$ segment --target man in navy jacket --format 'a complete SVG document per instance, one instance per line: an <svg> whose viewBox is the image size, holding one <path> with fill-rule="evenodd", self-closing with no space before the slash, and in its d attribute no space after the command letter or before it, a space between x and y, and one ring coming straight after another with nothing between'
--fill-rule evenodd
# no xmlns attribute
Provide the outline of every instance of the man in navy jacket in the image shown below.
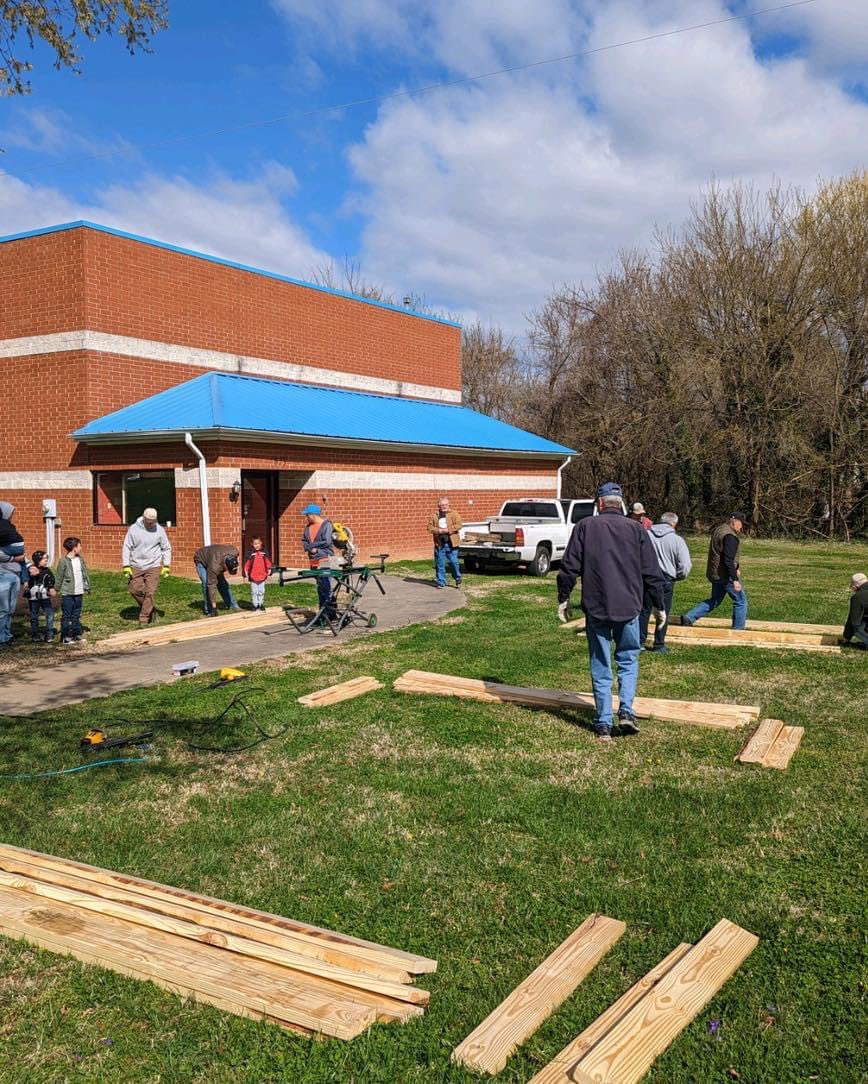
<svg viewBox="0 0 868 1084"><path fill-rule="evenodd" d="M667 620L663 602L663 576L647 532L638 522L623 515L622 490L618 483L608 482L597 491L599 515L582 519L575 526L561 562L557 580L560 621L566 621L569 599L577 579L582 581L582 608L586 616L586 629L595 706L594 728L599 738L610 742L613 720L610 645L614 641L620 700L618 716L622 733L637 734L639 730L632 708L639 672L639 617L645 593L660 614L660 628Z"/></svg>

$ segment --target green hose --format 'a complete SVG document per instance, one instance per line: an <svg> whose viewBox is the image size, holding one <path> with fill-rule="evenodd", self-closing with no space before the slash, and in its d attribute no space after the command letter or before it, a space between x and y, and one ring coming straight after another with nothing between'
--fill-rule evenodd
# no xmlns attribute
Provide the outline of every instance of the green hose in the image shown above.
<svg viewBox="0 0 868 1084"><path fill-rule="evenodd" d="M135 757L131 758L114 758L91 762L70 768L43 772L8 774L0 774L0 779L34 779L51 777L74 773L106 765L132 763L139 763L156 759L155 757Z"/></svg>

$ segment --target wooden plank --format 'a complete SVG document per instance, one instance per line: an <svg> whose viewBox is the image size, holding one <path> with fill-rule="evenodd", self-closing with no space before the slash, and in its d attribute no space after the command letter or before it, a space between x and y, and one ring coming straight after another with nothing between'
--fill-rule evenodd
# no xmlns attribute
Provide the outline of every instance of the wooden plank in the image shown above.
<svg viewBox="0 0 868 1084"><path fill-rule="evenodd" d="M804 733L804 727L790 727L784 726L762 761L763 767L785 770L800 744Z"/></svg>
<svg viewBox="0 0 868 1084"><path fill-rule="evenodd" d="M759 940L755 935L723 919L661 979L632 1009L628 1010L578 1063L579 1072L595 1084L638 1084L656 1060L715 995L754 949Z"/></svg>
<svg viewBox="0 0 868 1084"><path fill-rule="evenodd" d="M0 869L97 897L172 916L203 927L208 931L234 934L262 944L322 960L341 968L384 979L391 982L408 983L411 977L407 971L355 956L350 950L340 949L301 934L250 923L213 911L204 911L185 903L148 897L118 885L105 884L56 869L43 868L29 858L0 856Z"/></svg>
<svg viewBox="0 0 868 1084"><path fill-rule="evenodd" d="M625 923L593 913L503 1001L452 1053L452 1061L472 1070L495 1074L505 1066L509 1057L574 990L625 931Z"/></svg>
<svg viewBox="0 0 868 1084"><path fill-rule="evenodd" d="M742 749L734 759L743 763L761 763L784 726L782 720L766 719L761 722L754 732L750 735Z"/></svg>
<svg viewBox="0 0 868 1084"><path fill-rule="evenodd" d="M310 957L253 941L232 934L220 933L177 918L166 916L150 910L99 898L88 893L72 890L19 875L0 872L0 887L68 904L75 907L199 942L255 959L270 961L304 975L315 975L354 989L367 990L395 999L423 1005L428 1004L428 991L396 982L391 982L337 967Z"/></svg>
<svg viewBox="0 0 868 1084"><path fill-rule="evenodd" d="M579 1062L631 1008L646 996L649 991L694 947L688 943L682 943L634 985L563 1049L554 1059L532 1078L530 1084L572 1084L577 1078L574 1074Z"/></svg>
<svg viewBox="0 0 868 1084"><path fill-rule="evenodd" d="M768 620L757 620L749 618L747 622L747 630L765 630L782 632L799 633L822 636L827 635L836 637L841 635L842 625L804 623ZM695 622L694 627L731 628L731 620L727 618L702 618Z"/></svg>
<svg viewBox="0 0 868 1084"><path fill-rule="evenodd" d="M703 639L732 643L746 643L757 642L796 646L837 646L837 637L826 634L810 634L782 631L760 630L707 627L701 625L685 626L673 624L667 633L667 637L686 640Z"/></svg>
<svg viewBox="0 0 868 1084"><path fill-rule="evenodd" d="M384 687L382 683L370 676L360 677L299 697L297 702L309 707L325 706L341 702Z"/></svg>
<svg viewBox="0 0 868 1084"><path fill-rule="evenodd" d="M760 649L787 650L841 655L843 648L834 645L811 642L796 643L749 639L745 640L721 640L701 635L702 629L687 631L698 633L687 638L681 638L686 645L691 646L729 647L736 646Z"/></svg>
<svg viewBox="0 0 868 1084"><path fill-rule="evenodd" d="M330 947L334 947L377 963L385 963L413 974L429 973L436 970L437 961L287 918L128 875L41 853L0 843L0 868L4 858L30 858L46 869L65 871L103 884L120 886L157 900L179 901L209 914L226 915L260 928L282 930Z"/></svg>
<svg viewBox="0 0 868 1084"><path fill-rule="evenodd" d="M207 1003L218 997L223 1007L258 1017L268 1016L340 1038L352 1039L376 1020L376 1010L351 999L326 996L291 977L291 973L275 968L277 975L259 970L273 966L227 955L206 946L186 942L106 917L95 918L64 904L36 905L24 895L0 888L0 932L12 937L23 937L34 944L136 977L147 979L174 992L181 991Z"/></svg>
<svg viewBox="0 0 868 1084"><path fill-rule="evenodd" d="M285 619L284 607L269 607L264 611L245 611L221 615L215 618L195 618L190 620L162 625L157 624L116 633L98 642L100 646L116 646L151 643L160 640L176 640L193 638L193 634L200 630L199 635L214 635L218 632L228 631L236 627L242 628L248 625L271 624Z"/></svg>

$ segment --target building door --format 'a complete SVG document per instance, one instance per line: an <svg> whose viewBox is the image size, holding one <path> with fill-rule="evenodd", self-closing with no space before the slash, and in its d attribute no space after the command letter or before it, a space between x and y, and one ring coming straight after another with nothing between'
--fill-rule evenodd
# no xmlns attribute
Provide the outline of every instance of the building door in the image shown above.
<svg viewBox="0 0 868 1084"><path fill-rule="evenodd" d="M274 564L279 564L277 524L278 471L241 471L242 491L242 554L244 558L249 551L254 537L260 537Z"/></svg>

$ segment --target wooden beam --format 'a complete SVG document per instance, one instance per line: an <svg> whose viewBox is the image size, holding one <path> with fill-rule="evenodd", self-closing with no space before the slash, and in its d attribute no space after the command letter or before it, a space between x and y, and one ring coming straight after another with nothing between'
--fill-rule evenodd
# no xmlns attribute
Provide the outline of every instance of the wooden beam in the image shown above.
<svg viewBox="0 0 868 1084"><path fill-rule="evenodd" d="M784 726L761 762L764 768L786 769L789 763L800 744L804 733L804 727L790 727Z"/></svg>
<svg viewBox="0 0 868 1084"><path fill-rule="evenodd" d="M428 1004L429 992L413 986L387 981L334 966L316 959L231 934L217 932L180 919L163 915L147 909L107 900L79 891L72 890L19 875L0 872L0 887L70 905L77 908L178 936L255 959L269 961L299 973L300 980L305 975L314 975L354 989L366 990L395 999L423 1005Z"/></svg>
<svg viewBox="0 0 868 1084"><path fill-rule="evenodd" d="M767 719L760 722L757 728L748 738L742 749L734 759L743 763L757 763L762 764L763 760L785 725L781 720Z"/></svg>
<svg viewBox="0 0 868 1084"><path fill-rule="evenodd" d="M270 607L263 611L244 611L224 614L214 618L193 618L189 620L162 625L157 624L116 633L98 642L99 647L118 647L197 638L254 626L278 623L286 619L283 607Z"/></svg>
<svg viewBox="0 0 868 1084"><path fill-rule="evenodd" d="M747 622L747 629L753 631L759 631L763 630L820 636L826 635L836 637L841 635L843 625L805 623L769 620L757 620L749 618ZM731 628L731 620L727 618L714 618L706 617L698 620L692 627L697 628Z"/></svg>
<svg viewBox="0 0 868 1084"><path fill-rule="evenodd" d="M577 1064L580 1072L596 1084L638 1084L656 1060L709 1002L755 948L759 938L725 919L719 923L672 967L638 1003L624 1014Z"/></svg>
<svg viewBox="0 0 868 1084"><path fill-rule="evenodd" d="M382 683L370 676L363 676L354 678L339 684L299 697L297 702L308 707L315 707L326 706L344 701L384 687Z"/></svg>
<svg viewBox="0 0 868 1084"><path fill-rule="evenodd" d="M184 903L209 915L224 915L240 920L260 929L271 929L301 935L314 942L348 952L376 963L385 963L413 974L433 972L437 966L437 961L382 945L276 915L128 875L0 843L0 867L4 866L3 858L29 858L45 869L67 872L103 884L126 888L157 901L165 900Z"/></svg>
<svg viewBox="0 0 868 1084"><path fill-rule="evenodd" d="M23 938L41 947L71 955L87 963L97 964L209 1003L219 998L220 1007L258 1018L269 1017L348 1040L361 1033L377 1019L376 1010L368 1005L311 990L306 982L298 982L282 968L221 953L212 948L173 938L103 916L97 918L64 904L41 905L23 895L0 888L0 932L13 937Z"/></svg>
<svg viewBox="0 0 868 1084"><path fill-rule="evenodd" d="M648 993L694 946L683 942L633 986L562 1050L554 1059L532 1078L529 1084L571 1084L582 1077L576 1075L579 1062L629 1010L645 997Z"/></svg>
<svg viewBox="0 0 868 1084"><path fill-rule="evenodd" d="M723 644L769 648L787 648L820 651L828 653L840 653L841 649L837 642L841 632L834 626L793 625L780 622L759 622L749 621L746 630L733 630L730 622L714 619L702 619L690 627L672 623L667 628L667 639L681 640L700 646L718 646ZM570 629L580 632L585 628L585 618L560 625L560 629Z"/></svg>
<svg viewBox="0 0 868 1084"><path fill-rule="evenodd" d="M495 1074L505 1066L509 1057L574 990L625 931L625 923L594 913L575 931L482 1022L452 1053L452 1061L472 1070Z"/></svg>

